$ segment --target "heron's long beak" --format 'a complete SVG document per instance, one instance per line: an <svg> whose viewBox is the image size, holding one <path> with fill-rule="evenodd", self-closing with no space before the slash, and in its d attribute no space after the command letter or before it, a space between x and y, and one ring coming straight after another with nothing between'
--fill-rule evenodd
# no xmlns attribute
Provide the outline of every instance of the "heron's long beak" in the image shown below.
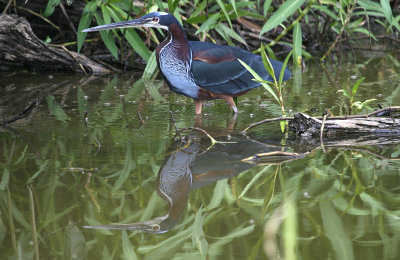
<svg viewBox="0 0 400 260"><path fill-rule="evenodd" d="M97 31L114 29L123 28L142 27L146 27L148 26L151 19L147 18L147 19L146 19L141 18L137 19L121 22L103 25L90 28L81 31L84 32L90 32Z"/></svg>

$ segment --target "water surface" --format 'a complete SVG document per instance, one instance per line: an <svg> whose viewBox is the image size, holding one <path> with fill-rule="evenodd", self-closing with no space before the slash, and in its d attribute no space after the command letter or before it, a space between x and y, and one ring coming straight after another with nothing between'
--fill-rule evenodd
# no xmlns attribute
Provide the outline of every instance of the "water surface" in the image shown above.
<svg viewBox="0 0 400 260"><path fill-rule="evenodd" d="M79 75L18 73L13 75L3 75L0 90L0 115L3 120L19 113L36 100L39 104L28 116L0 129L0 254L6 259L30 259L38 255L43 259L204 259L296 259L398 259L400 240L400 146L397 138L387 139L379 145L329 146L329 139L324 151L317 142L300 140L280 132L279 122L256 127L244 137L240 132L250 124L266 118L280 116L279 107L264 89L260 88L239 99L239 114L236 120L223 101L208 102L201 117L194 117L194 106L191 100L172 93L160 80L142 80L138 74L130 74L93 77ZM336 115L346 114L349 109L349 102L338 90L349 90L360 77L367 77L357 92L355 102L376 98L371 107L400 105L400 64L394 55L378 53L371 58L359 53L336 65L308 62L304 71L292 68L292 79L286 84L284 94L286 110L320 115L326 107ZM183 133L183 140L174 139L175 130L169 111L173 113L178 128L200 127L221 142L213 146L205 135L196 130ZM299 155L243 162L244 158L260 153L277 152L295 153ZM128 230L86 229L82 226L104 225L109 223L128 224Z"/></svg>

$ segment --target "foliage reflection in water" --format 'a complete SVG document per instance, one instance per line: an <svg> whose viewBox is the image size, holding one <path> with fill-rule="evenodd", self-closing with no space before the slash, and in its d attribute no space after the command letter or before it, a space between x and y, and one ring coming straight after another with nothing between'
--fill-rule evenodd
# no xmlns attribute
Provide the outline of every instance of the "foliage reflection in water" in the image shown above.
<svg viewBox="0 0 400 260"><path fill-rule="evenodd" d="M3 94L14 94L18 99L1 100L2 118L23 110L30 99L26 94L35 92L43 101L29 116L1 129L0 232L0 252L8 258L52 258L99 259L123 258L168 259L178 258L245 259L272 259L283 256L287 259L301 258L322 259L398 259L400 238L399 163L400 149L397 137L389 137L376 146L345 147L334 140L326 140L325 154L317 142L302 142L279 133L279 125L268 125L255 129L247 138L236 135L250 123L279 114L279 110L262 90L252 92L239 102L240 113L234 126L225 105L217 102L203 110L206 114L200 119L193 117L193 105L185 106L188 100L167 92L160 81L137 80L128 76L99 78L70 78L60 75L33 75L23 85L13 88L9 85L16 80L6 78ZM307 73L294 75L295 79L288 84L285 94L287 106L295 111L329 108L336 114L348 112L347 102L337 90L351 87L357 80L350 77L367 75L359 89L357 99L364 100L374 97L384 106L400 104L398 66L390 56L385 56L379 64L376 59L349 66L341 71L321 73L318 67L309 67ZM168 212L176 219L168 224L169 232L162 234L148 234L135 230L124 231L83 229L84 225L120 224L144 222L162 216ZM218 140L236 142L216 145L207 150L209 140L197 133L191 133L184 144L172 142L175 130L169 118L169 110L173 110L179 127L201 126ZM266 161L240 162L254 153L281 150L308 154L279 165ZM178 196L176 212L155 190L156 184L169 197ZM162 175L174 165L181 165L182 175ZM191 173L192 185L188 185L187 173ZM87 110L87 123L83 122Z"/></svg>

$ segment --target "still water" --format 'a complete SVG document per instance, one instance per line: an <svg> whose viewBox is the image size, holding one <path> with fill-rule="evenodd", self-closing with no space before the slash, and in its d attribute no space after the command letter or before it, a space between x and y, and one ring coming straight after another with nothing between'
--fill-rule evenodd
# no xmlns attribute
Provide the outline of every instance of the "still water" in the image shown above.
<svg viewBox="0 0 400 260"><path fill-rule="evenodd" d="M334 141L325 138L325 149L321 149L319 140L305 140L281 133L279 123L270 123L256 127L243 136L240 132L250 124L266 118L280 116L280 108L264 89L259 88L239 98L239 114L236 119L223 101L208 102L201 117L195 117L193 101L169 92L161 80L140 80L140 74L114 75L99 77L77 75L20 73L2 76L0 88L0 120L17 115L36 100L39 104L28 115L9 125L0 128L0 254L3 259L168 259L400 259L400 144L398 137L381 138L377 145L373 138L357 143L357 137L346 136ZM400 105L400 64L393 55L379 53L367 56L360 53L337 65L308 62L305 70L292 69L292 78L285 86L284 94L286 111L314 113L319 116L326 107L335 115L344 115L349 109L349 100L337 91L343 89L349 92L356 81L366 76L353 101L377 99L370 107ZM190 130L175 138L176 131L169 111L173 112L177 127L181 129L193 127L204 129L219 142L213 145L201 131ZM257 153L288 152L289 156L274 156L258 160L243 160ZM87 226L108 225L113 223L124 230L83 228Z"/></svg>

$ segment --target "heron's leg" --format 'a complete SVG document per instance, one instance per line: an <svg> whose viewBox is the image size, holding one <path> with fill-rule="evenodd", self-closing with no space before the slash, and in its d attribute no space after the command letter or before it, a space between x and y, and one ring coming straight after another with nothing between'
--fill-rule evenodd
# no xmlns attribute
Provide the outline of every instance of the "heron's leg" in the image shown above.
<svg viewBox="0 0 400 260"><path fill-rule="evenodd" d="M239 111L238 110L234 101L232 97L227 95L222 95L219 97L228 103L228 104L233 110L235 114Z"/></svg>
<svg viewBox="0 0 400 260"><path fill-rule="evenodd" d="M227 130L229 131L227 132L232 132L234 131L234 127L236 122L238 113L235 113L232 118L232 121L231 122L227 124L226 129Z"/></svg>
<svg viewBox="0 0 400 260"><path fill-rule="evenodd" d="M198 99L194 99L195 107L195 111L196 115L202 114L201 113L202 111L203 101Z"/></svg>

